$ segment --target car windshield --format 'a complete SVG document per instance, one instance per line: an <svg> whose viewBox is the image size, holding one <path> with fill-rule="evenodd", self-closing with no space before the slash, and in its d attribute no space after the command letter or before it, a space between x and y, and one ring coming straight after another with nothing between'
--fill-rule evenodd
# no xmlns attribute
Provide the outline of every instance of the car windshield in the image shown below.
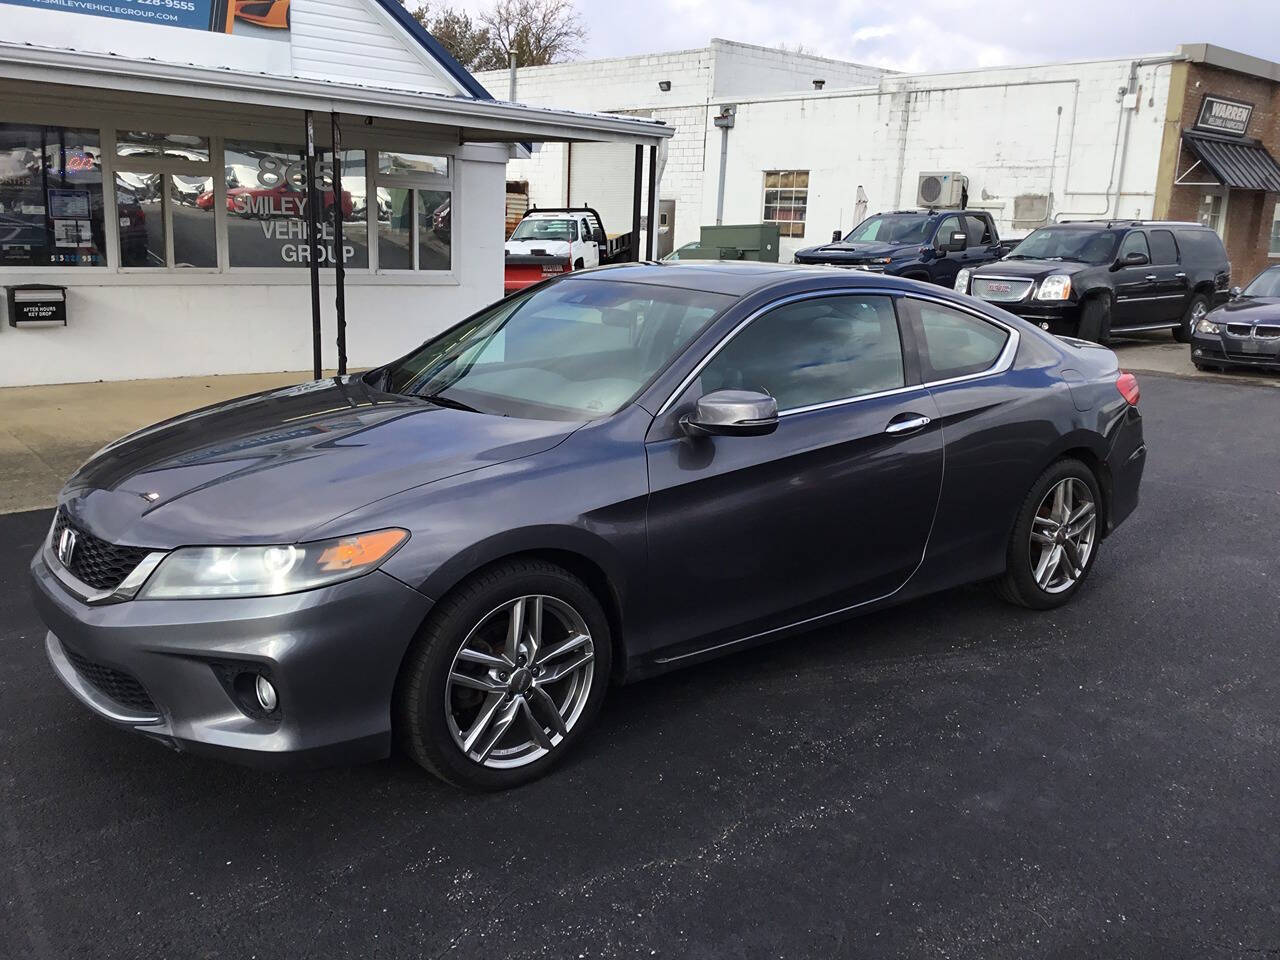
<svg viewBox="0 0 1280 960"><path fill-rule="evenodd" d="M573 220L566 219L525 219L518 224L511 236L511 240L546 240L569 241L576 233Z"/></svg>
<svg viewBox="0 0 1280 960"><path fill-rule="evenodd" d="M899 244L908 243L916 244L924 243L930 219L928 214L894 214L890 215L877 215L869 218L857 226L844 238L846 242L866 242L873 241Z"/></svg>
<svg viewBox="0 0 1280 960"><path fill-rule="evenodd" d="M1049 227L1035 230L1018 244L1009 254L1008 259L1034 259L1075 261L1096 264L1111 262L1115 256L1117 234L1103 230L1091 230L1074 227Z"/></svg>
<svg viewBox="0 0 1280 960"><path fill-rule="evenodd" d="M1264 298L1280 298L1280 267L1274 267L1261 272L1242 292L1242 296Z"/></svg>
<svg viewBox="0 0 1280 960"><path fill-rule="evenodd" d="M566 279L502 301L423 345L411 355L368 375L372 384L391 393L428 398L443 405L508 416L563 420L590 419L610 415L625 405L721 311L736 300L729 296L664 286L606 280Z"/></svg>

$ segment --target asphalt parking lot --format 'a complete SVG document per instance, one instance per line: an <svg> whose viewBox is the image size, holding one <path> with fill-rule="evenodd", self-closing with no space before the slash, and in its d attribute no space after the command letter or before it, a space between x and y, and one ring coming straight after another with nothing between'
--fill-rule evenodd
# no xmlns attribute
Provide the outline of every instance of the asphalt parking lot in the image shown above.
<svg viewBox="0 0 1280 960"><path fill-rule="evenodd" d="M1280 957L1280 424L1280 393L1269 387L1141 376L1150 455L1140 511L1105 544L1088 586L1073 605L1048 615L1008 608L980 588L964 589L612 693L586 747L550 778L507 795L466 796L436 783L406 761L276 777L178 754L107 727L79 706L46 668L41 628L26 596L25 566L49 520L43 511L0 516L0 957L360 957L1195 957Z"/></svg>

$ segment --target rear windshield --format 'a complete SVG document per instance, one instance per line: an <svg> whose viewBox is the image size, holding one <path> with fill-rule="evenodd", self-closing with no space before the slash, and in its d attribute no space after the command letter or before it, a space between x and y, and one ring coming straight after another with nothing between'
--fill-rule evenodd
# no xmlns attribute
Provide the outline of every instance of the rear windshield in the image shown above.
<svg viewBox="0 0 1280 960"><path fill-rule="evenodd" d="M1114 261L1117 235L1105 230L1092 230L1066 226L1038 228L1017 245L1009 255L1008 259L1028 259L1059 260L1101 264Z"/></svg>

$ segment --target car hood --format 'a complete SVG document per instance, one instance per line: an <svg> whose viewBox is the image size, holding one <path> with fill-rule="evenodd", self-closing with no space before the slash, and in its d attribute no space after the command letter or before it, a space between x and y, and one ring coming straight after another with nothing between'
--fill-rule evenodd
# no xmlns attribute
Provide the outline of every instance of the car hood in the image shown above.
<svg viewBox="0 0 1280 960"><path fill-rule="evenodd" d="M571 246L568 241L544 240L508 240L505 244L505 253L513 255L540 255L569 257Z"/></svg>
<svg viewBox="0 0 1280 960"><path fill-rule="evenodd" d="M447 477L541 452L559 443L581 424L573 422L518 419L444 408L426 401L375 391L358 378L323 380L246 397L186 414L142 430L110 445L76 471L60 499L74 518L94 534L115 543L161 548L201 544L296 542L321 524L382 498Z"/></svg>
<svg viewBox="0 0 1280 960"><path fill-rule="evenodd" d="M874 258L890 257L901 254L905 251L919 252L919 245L906 245L881 242L852 242L841 241L803 249L797 252L796 257L801 256L847 260L860 260Z"/></svg>
<svg viewBox="0 0 1280 960"><path fill-rule="evenodd" d="M1214 319L1220 322L1241 323L1280 323L1280 298L1267 298L1241 297L1226 303L1213 311Z"/></svg>
<svg viewBox="0 0 1280 960"><path fill-rule="evenodd" d="M1100 265L1072 261L1052 260L1015 260L1006 258L992 263L985 264L972 272L973 277L1012 277L1032 279L1041 279L1050 275L1073 275L1085 270L1095 268Z"/></svg>

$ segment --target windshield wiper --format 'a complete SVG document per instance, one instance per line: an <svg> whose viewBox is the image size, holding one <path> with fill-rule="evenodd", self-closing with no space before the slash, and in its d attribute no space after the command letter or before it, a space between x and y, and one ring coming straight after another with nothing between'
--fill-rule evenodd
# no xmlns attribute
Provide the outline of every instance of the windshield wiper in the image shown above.
<svg viewBox="0 0 1280 960"><path fill-rule="evenodd" d="M438 392L434 394L417 395L419 398L427 401L442 407L469 412L482 413L479 409L463 402L450 397L444 396Z"/></svg>

